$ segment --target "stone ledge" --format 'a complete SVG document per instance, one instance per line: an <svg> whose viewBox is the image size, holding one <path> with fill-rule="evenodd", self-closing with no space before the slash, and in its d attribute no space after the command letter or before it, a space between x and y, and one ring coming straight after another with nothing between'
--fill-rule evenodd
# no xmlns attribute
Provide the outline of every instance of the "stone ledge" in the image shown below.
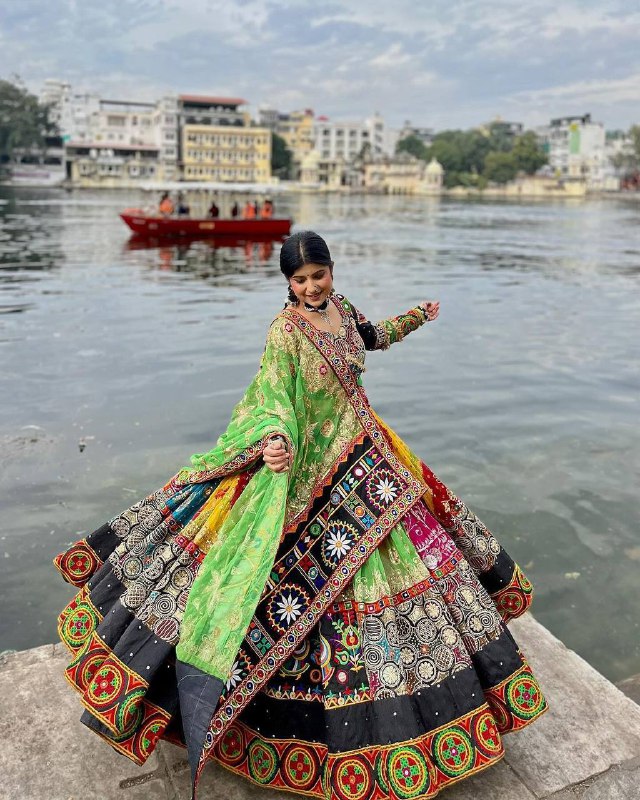
<svg viewBox="0 0 640 800"><path fill-rule="evenodd" d="M536 724L505 738L507 754L501 763L444 791L443 800L585 800L640 800L640 708L530 616L512 623L513 634L525 652L549 700L550 710ZM144 767L138 767L119 755L79 722L81 706L62 675L70 656L62 645L45 645L25 652L6 654L0 661L0 738L4 744L0 751L1 797L23 800L174 800L190 800L189 775L183 750L163 742ZM201 797L210 800L295 800L295 795L260 788L213 764L203 774Z"/></svg>

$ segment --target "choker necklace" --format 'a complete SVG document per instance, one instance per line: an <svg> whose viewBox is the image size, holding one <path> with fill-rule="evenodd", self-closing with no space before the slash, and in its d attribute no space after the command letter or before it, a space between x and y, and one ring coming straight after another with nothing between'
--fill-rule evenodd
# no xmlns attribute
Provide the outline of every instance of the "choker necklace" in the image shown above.
<svg viewBox="0 0 640 800"><path fill-rule="evenodd" d="M328 296L323 302L323 303L318 306L314 306L309 304L305 302L304 305L305 310L312 312L320 312L324 311L328 308L329 300Z"/></svg>
<svg viewBox="0 0 640 800"><path fill-rule="evenodd" d="M331 322L328 310L329 300L329 296L318 306L313 306L305 302L304 307L307 312L317 313L327 326L331 329Z"/></svg>

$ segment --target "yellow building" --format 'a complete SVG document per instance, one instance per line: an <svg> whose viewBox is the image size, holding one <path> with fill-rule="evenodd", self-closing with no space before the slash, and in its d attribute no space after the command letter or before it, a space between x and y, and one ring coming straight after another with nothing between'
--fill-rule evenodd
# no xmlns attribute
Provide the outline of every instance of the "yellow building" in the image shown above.
<svg viewBox="0 0 640 800"><path fill-rule="evenodd" d="M434 158L425 166L425 162L407 153L401 153L393 157L387 157L364 164L364 173L363 184L366 190L391 194L440 194L442 188L444 171L442 165Z"/></svg>
<svg viewBox="0 0 640 800"><path fill-rule="evenodd" d="M285 114L280 114L277 123L276 131L285 141L289 150L291 151L293 160L298 172L305 158L314 148L314 113L310 108L300 111L295 111Z"/></svg>
<svg viewBox="0 0 640 800"><path fill-rule="evenodd" d="M180 114L180 160L183 181L209 181L267 183L271 178L271 133L267 128L249 127L250 121L248 114L237 109L245 102L241 99L192 96L181 96L179 100Z"/></svg>

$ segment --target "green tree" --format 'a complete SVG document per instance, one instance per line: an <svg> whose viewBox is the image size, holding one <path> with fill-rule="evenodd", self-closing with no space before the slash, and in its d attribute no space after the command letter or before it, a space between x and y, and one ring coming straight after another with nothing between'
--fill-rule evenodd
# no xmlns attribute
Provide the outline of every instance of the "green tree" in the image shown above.
<svg viewBox="0 0 640 800"><path fill-rule="evenodd" d="M484 176L490 181L502 184L506 183L514 178L518 171L518 163L511 152L489 152L485 160L484 171Z"/></svg>
<svg viewBox="0 0 640 800"><path fill-rule="evenodd" d="M287 145L286 141L276 133L272 133L271 166L271 170L272 174L285 179L290 177L292 162L292 154Z"/></svg>
<svg viewBox="0 0 640 800"><path fill-rule="evenodd" d="M463 161L463 168L465 172L474 173L483 173L485 160L487 155L491 151L490 141L479 130L469 130L471 131L462 132L458 139Z"/></svg>
<svg viewBox="0 0 640 800"><path fill-rule="evenodd" d="M46 136L57 133L56 127L50 119L50 110L48 106L40 103L36 97L28 92L24 86L18 81L14 83L4 80L0 80L0 155L5 160L10 159L15 148L24 148L39 147L43 145Z"/></svg>
<svg viewBox="0 0 640 800"><path fill-rule="evenodd" d="M395 150L396 154L406 152L418 158L425 160L427 159L427 149L422 141L416 135L410 135L397 142Z"/></svg>
<svg viewBox="0 0 640 800"><path fill-rule="evenodd" d="M473 186L478 184L478 175L482 173L486 156L489 151L489 144L486 136L475 130L466 131L456 130L447 130L439 133L435 136L427 152L428 158L436 158L443 166L445 170L445 186L450 187L457 185Z"/></svg>
<svg viewBox="0 0 640 800"><path fill-rule="evenodd" d="M434 139L427 152L429 160L433 157L440 162L446 171L453 172L459 172L463 170L463 158L462 153L458 144L445 134L438 134Z"/></svg>
<svg viewBox="0 0 640 800"><path fill-rule="evenodd" d="M490 152L511 152L514 140L514 134L508 124L498 120L489 124L488 129L488 139Z"/></svg>
<svg viewBox="0 0 640 800"><path fill-rule="evenodd" d="M524 171L527 175L531 175L547 163L548 159L542 148L536 135L533 131L528 131L523 134L515 138L511 154L515 160L518 171Z"/></svg>

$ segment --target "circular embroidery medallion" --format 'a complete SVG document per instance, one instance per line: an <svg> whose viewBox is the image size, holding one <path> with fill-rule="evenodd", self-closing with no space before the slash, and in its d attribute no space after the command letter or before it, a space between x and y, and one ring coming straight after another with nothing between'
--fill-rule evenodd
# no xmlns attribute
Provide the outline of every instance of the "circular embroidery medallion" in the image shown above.
<svg viewBox="0 0 640 800"><path fill-rule="evenodd" d="M515 677L508 685L507 690L507 696L509 703L511 709L515 715L523 719L530 719L538 714L544 706L544 698L535 680L531 675L524 674Z"/></svg>
<svg viewBox="0 0 640 800"><path fill-rule="evenodd" d="M84 642L97 625L97 618L88 605L79 605L67 618L64 623L62 629L62 635L66 643L74 649Z"/></svg>
<svg viewBox="0 0 640 800"><path fill-rule="evenodd" d="M496 722L492 713L488 711L482 711L476 719L474 725L474 733L476 741L481 750L488 756L495 757L503 752L503 746Z"/></svg>
<svg viewBox="0 0 640 800"><path fill-rule="evenodd" d="M525 600L523 594L517 590L509 590L502 593L498 599L498 607L501 612L509 616L517 616L521 614L525 607Z"/></svg>
<svg viewBox="0 0 640 800"><path fill-rule="evenodd" d="M286 783L295 790L304 791L311 789L318 779L319 773L319 761L311 747L296 744L289 747L283 757L281 773Z"/></svg>
<svg viewBox="0 0 640 800"><path fill-rule="evenodd" d="M244 754L243 737L241 729L235 725L231 725L223 735L219 747L219 752L221 760L225 763L233 766L243 760Z"/></svg>
<svg viewBox="0 0 640 800"><path fill-rule="evenodd" d="M441 770L450 777L457 777L469 770L473 763L474 751L473 746L467 734L459 726L443 730L435 738L433 747L436 761Z"/></svg>
<svg viewBox="0 0 640 800"><path fill-rule="evenodd" d="M331 773L330 785L333 790L340 800L366 800L370 795L374 786L373 778L369 764L363 757L355 755L344 758L336 758Z"/></svg>
<svg viewBox="0 0 640 800"><path fill-rule="evenodd" d="M428 790L431 782L428 765L423 755L417 748L409 746L403 746L389 752L387 759L387 774L390 785L399 798L413 798L425 794Z"/></svg>
<svg viewBox="0 0 640 800"><path fill-rule="evenodd" d="M93 680L89 685L87 691L87 698L93 704L99 707L104 707L110 705L120 692L124 682L124 676L121 669L116 664L109 664L102 667L97 671Z"/></svg>
<svg viewBox="0 0 640 800"><path fill-rule="evenodd" d="M83 583L88 578L95 572L98 566L98 561L94 554L84 544L80 543L65 554L61 562L61 567L64 573L68 574L73 582Z"/></svg>
<svg viewBox="0 0 640 800"><path fill-rule="evenodd" d="M249 746L248 751L248 764L251 777L257 782L261 784L267 784L272 780L276 773L278 768L278 755L276 749L266 742L260 739L254 739Z"/></svg>
<svg viewBox="0 0 640 800"><path fill-rule="evenodd" d="M78 684L84 691L93 680L97 671L104 662L104 652L95 652L92 654L85 655L81 660L79 666L79 676Z"/></svg>

